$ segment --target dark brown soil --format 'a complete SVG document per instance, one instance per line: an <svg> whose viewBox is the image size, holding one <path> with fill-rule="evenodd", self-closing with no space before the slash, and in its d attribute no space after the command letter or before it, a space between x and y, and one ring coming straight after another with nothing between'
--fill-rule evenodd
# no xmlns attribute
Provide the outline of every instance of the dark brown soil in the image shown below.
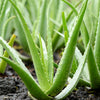
<svg viewBox="0 0 100 100"><path fill-rule="evenodd" d="M27 91L28 92L25 86L19 77L20 76L16 76L18 75L11 69L13 68L8 67L4 75L0 75L0 100L31 100L30 96L29 98Z"/></svg>
<svg viewBox="0 0 100 100"><path fill-rule="evenodd" d="M19 77L16 73L12 68L8 66L6 70L5 74L1 75L3 74L0 74L0 100L32 100L28 95L28 91L23 83ZM98 91L94 91L89 88L84 87L80 87L76 89L64 100L100 100L100 92ZM35 78L36 78L36 77L33 66L32 65L31 67L32 63L26 63L26 65L29 70ZM55 63L59 63L59 59L60 60L58 56L57 58L55 53L54 58L55 56L55 61L58 61Z"/></svg>
<svg viewBox="0 0 100 100"><path fill-rule="evenodd" d="M28 93L28 91L23 83L19 77L12 69L13 68L8 67L4 75L1 75L0 73L0 100L32 100L28 95L27 91ZM73 91L65 100L100 100L100 92L96 91L94 91L90 89L83 87L79 87L79 88ZM35 76L34 70L33 68L29 68L29 70L31 70L33 74L34 72L33 76L34 74Z"/></svg>

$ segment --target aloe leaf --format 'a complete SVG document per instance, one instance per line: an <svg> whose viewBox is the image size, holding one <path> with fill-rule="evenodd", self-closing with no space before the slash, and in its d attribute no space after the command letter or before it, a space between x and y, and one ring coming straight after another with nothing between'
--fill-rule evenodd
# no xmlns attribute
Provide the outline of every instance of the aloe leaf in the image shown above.
<svg viewBox="0 0 100 100"><path fill-rule="evenodd" d="M50 22L49 23L50 27L48 28L50 28L51 36L53 36L54 32L53 33L54 28L58 28L56 27L60 24L58 24L59 22L57 20L59 8L60 3L59 5L59 1L61 0L52 0L52 2L50 6L49 12L49 16Z"/></svg>
<svg viewBox="0 0 100 100"><path fill-rule="evenodd" d="M86 26L84 22L82 22L81 29L82 35L81 33L83 41L85 47L85 49L87 45L89 40L89 34Z"/></svg>
<svg viewBox="0 0 100 100"><path fill-rule="evenodd" d="M66 23L65 15L63 11L62 16L62 18L64 30L65 31L64 33L65 41L65 45L67 43L69 35L68 29Z"/></svg>
<svg viewBox="0 0 100 100"><path fill-rule="evenodd" d="M81 77L79 83L80 85L82 82L82 86L83 84L86 85L90 86L90 84L89 73L87 63L86 63L83 71L81 75ZM75 53L75 57L74 57L72 66L71 71L71 75L72 77L75 72L77 68L77 65L76 60L77 60L79 64L81 61L82 55L78 48L76 46ZM57 68L58 68L58 65L54 63L54 67ZM64 35L62 34L61 35L64 39Z"/></svg>
<svg viewBox="0 0 100 100"><path fill-rule="evenodd" d="M88 66L90 78L91 86L93 89L97 89L100 88L100 75L99 70L96 63L94 55L92 48L91 46L88 58Z"/></svg>
<svg viewBox="0 0 100 100"><path fill-rule="evenodd" d="M88 68L87 62L84 67L83 71L81 75L81 79L86 82L90 83L89 73ZM82 54L81 53L78 49L77 47L75 51L75 56L78 61L78 63L81 63ZM79 82L80 82L80 81L79 80Z"/></svg>
<svg viewBox="0 0 100 100"><path fill-rule="evenodd" d="M3 23L5 19L5 14L7 6L8 0L5 0L3 3L3 5L0 16L0 35L2 31L2 29Z"/></svg>
<svg viewBox="0 0 100 100"><path fill-rule="evenodd" d="M3 48L1 44L0 45L0 56L4 55L3 54ZM1 58L0 61L1 63Z"/></svg>
<svg viewBox="0 0 100 100"><path fill-rule="evenodd" d="M47 60L47 52L45 43L40 35L39 36L40 48L41 60L43 65L43 69L46 74L47 78L48 77L48 73Z"/></svg>
<svg viewBox="0 0 100 100"><path fill-rule="evenodd" d="M3 7L4 1L4 0L1 0L0 7L0 15Z"/></svg>
<svg viewBox="0 0 100 100"><path fill-rule="evenodd" d="M9 56L11 56L13 60L19 64L23 69L24 67L24 70L28 73L29 73L30 77L31 76L30 72L29 72L23 63L16 52L13 48L10 48L12 47L8 45L6 41L4 41L0 36L0 44L2 44L2 45L6 50L8 52Z"/></svg>
<svg viewBox="0 0 100 100"><path fill-rule="evenodd" d="M9 22L10 21L16 17L14 16L13 16L9 18L5 23L3 27L1 37L3 37L4 39L5 35L7 26Z"/></svg>
<svg viewBox="0 0 100 100"><path fill-rule="evenodd" d="M22 14L30 30L31 31L32 31L33 25L32 26L32 21L30 20L29 13L26 7L24 7L26 6L19 2L16 3L17 7L21 10L20 11Z"/></svg>
<svg viewBox="0 0 100 100"><path fill-rule="evenodd" d="M48 30L47 39L47 49L48 53L47 51L48 57L48 66L49 80L52 85L53 81L54 70L53 63L53 56L52 45L51 38L51 34Z"/></svg>
<svg viewBox="0 0 100 100"><path fill-rule="evenodd" d="M27 72L26 73L24 69L23 71L23 68L18 64L14 62L9 59L8 59L5 57L0 57L1 58L7 62L18 74L21 78L28 89L32 96L40 100L50 100L52 99L43 92L35 81L32 76L30 76ZM23 74L22 75L22 73L23 73Z"/></svg>
<svg viewBox="0 0 100 100"><path fill-rule="evenodd" d="M52 42L53 49L54 51L59 48L59 47L63 45L64 41L63 40L61 44L61 40L59 45L59 41L60 37L56 32L53 37ZM66 18L66 22L68 22L70 18L73 13L73 9L68 15ZM63 30L63 25L62 24L58 30L61 34ZM79 1L75 6L75 7L79 6L79 4L83 1Z"/></svg>
<svg viewBox="0 0 100 100"><path fill-rule="evenodd" d="M0 73L4 73L5 71L5 67L6 69L7 63L3 60L1 60L0 65ZM7 43L12 47L14 43L14 41L16 36L14 35L13 34L9 42ZM7 51L5 51L3 57L9 57L9 53L8 55Z"/></svg>
<svg viewBox="0 0 100 100"><path fill-rule="evenodd" d="M37 19L38 13L38 4L36 0L31 0L31 2L29 1L27 1L29 5L28 7L31 14L31 18L33 19L31 19L33 23L35 23L33 22Z"/></svg>
<svg viewBox="0 0 100 100"><path fill-rule="evenodd" d="M57 100L59 100L63 99L67 96L73 91L77 84L80 79L81 74L83 70L86 60L87 56L89 52L90 46L90 42L89 42L83 57L82 56L81 61L73 77L69 82L69 83L65 89L63 90L62 91L62 92L55 97Z"/></svg>
<svg viewBox="0 0 100 100"><path fill-rule="evenodd" d="M62 14L62 19L63 23L64 31L68 32L68 29L66 24L66 20L64 12Z"/></svg>
<svg viewBox="0 0 100 100"><path fill-rule="evenodd" d="M14 24L17 31L18 38L20 42L20 43L25 51L28 52L29 52L28 44L26 39L22 25L20 22L20 21L17 14L13 8L13 12L16 17L14 20Z"/></svg>
<svg viewBox="0 0 100 100"><path fill-rule="evenodd" d="M49 83L47 77L43 71L43 69L39 55L35 44L32 38L31 34L25 21L21 13L17 7L13 2L12 0L9 0L10 2L13 6L17 12L17 13L19 17L24 30L24 33L26 37L30 51L34 64L35 69L38 80L40 85L42 89L46 90L49 86Z"/></svg>
<svg viewBox="0 0 100 100"><path fill-rule="evenodd" d="M48 91L47 93L50 95L54 95L53 96L57 94L61 91L65 84L67 80L69 72L70 72L71 66L72 63L75 50L75 48L77 40L79 30L82 22L83 18L87 5L88 0L85 0L83 4L78 17L75 25L73 28L71 37L69 39L65 48L61 61L57 70L57 72L55 76L53 85L52 86Z"/></svg>
<svg viewBox="0 0 100 100"><path fill-rule="evenodd" d="M47 27L47 10L48 4L48 0L43 0L43 4L42 5L40 17L39 28L39 32L41 35L41 36L44 40L45 41L46 41Z"/></svg>
<svg viewBox="0 0 100 100"><path fill-rule="evenodd" d="M95 55L96 62L99 69L100 71L100 14L99 12L98 24L96 36L96 39L94 51Z"/></svg>
<svg viewBox="0 0 100 100"><path fill-rule="evenodd" d="M87 60L89 73L91 85L92 88L96 89L100 87L100 84L99 86L100 82L100 76L98 68L96 63L95 56L93 51L92 46L91 46L89 54ZM82 23L81 30L82 36L84 39L83 40L85 44L84 44L86 47L89 40L89 34L87 30L87 28L85 24L86 23ZM94 40L93 38L95 37L93 37L94 35L93 36L94 32L91 33L92 39L92 45Z"/></svg>
<svg viewBox="0 0 100 100"><path fill-rule="evenodd" d="M91 46L87 60L89 61L87 61L88 65L89 75L90 77L91 87L95 89L99 87L100 82L99 79L100 81L100 76L99 72L95 59L94 54L92 48L92 46ZM89 40L89 35L88 31L84 31L86 32L86 34L82 33L83 34L85 38L85 42L83 43L87 43L84 45L88 45L87 44ZM82 25L82 27L83 27L83 26ZM86 30L86 27L85 28ZM92 39L92 41L93 41L93 40Z"/></svg>
<svg viewBox="0 0 100 100"><path fill-rule="evenodd" d="M71 7L76 14L77 16L78 13L74 6L69 2L64 0L61 1L65 2L69 7Z"/></svg>
<svg viewBox="0 0 100 100"><path fill-rule="evenodd" d="M91 10L96 17L98 18L100 10L100 0L93 0L92 2L92 9ZM93 42L92 44L94 45L95 44L94 41L95 43L95 38L98 24L98 21L96 20L94 19L96 18L92 19L93 23L93 29L92 34L93 32L92 36ZM93 8L94 6L95 8L94 10Z"/></svg>

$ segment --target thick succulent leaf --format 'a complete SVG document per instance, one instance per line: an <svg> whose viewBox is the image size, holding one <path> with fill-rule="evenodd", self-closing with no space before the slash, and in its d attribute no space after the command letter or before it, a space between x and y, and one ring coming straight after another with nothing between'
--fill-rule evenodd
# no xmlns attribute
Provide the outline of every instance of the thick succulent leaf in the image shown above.
<svg viewBox="0 0 100 100"><path fill-rule="evenodd" d="M84 67L83 71L81 75L81 78L85 81L89 83L90 83L89 73L88 68L87 62ZM81 63L82 54L81 53L78 49L77 47L75 51L75 56L78 61L78 63Z"/></svg>
<svg viewBox="0 0 100 100"><path fill-rule="evenodd" d="M7 7L8 0L5 0L3 3L3 4L0 15L0 35L2 32L2 27L5 19L5 15Z"/></svg>
<svg viewBox="0 0 100 100"><path fill-rule="evenodd" d="M26 73L24 69L23 71L23 68L18 64L14 62L9 59L8 59L5 57L0 57L1 58L7 62L18 74L21 78L28 89L32 96L38 99L39 100L51 100L51 98L46 95L40 88L33 78L34 77L31 77L27 72ZM23 74L22 75L22 73L23 73Z"/></svg>
<svg viewBox="0 0 100 100"><path fill-rule="evenodd" d="M15 29L17 30L17 35L21 45L22 45L23 49L27 52L29 52L28 44L24 33L24 28L23 30L22 24L21 24L17 14L13 8L12 7L13 11L13 12L16 17L14 20Z"/></svg>
<svg viewBox="0 0 100 100"><path fill-rule="evenodd" d="M67 43L69 35L68 29L66 24L66 20L64 12L62 14L62 18L64 30L64 32L65 44Z"/></svg>
<svg viewBox="0 0 100 100"><path fill-rule="evenodd" d="M50 0L48 5L47 14L47 53L48 57L47 60L48 72L50 85L52 85L53 81L54 72L53 61L53 55L52 46L52 42L50 41L52 41L51 37L50 24L49 17L50 15L49 14L52 2L54 1L52 0Z"/></svg>
<svg viewBox="0 0 100 100"><path fill-rule="evenodd" d="M54 51L61 47L64 43L64 41L62 41L62 39L56 32L53 37L52 43L53 49ZM66 22L68 22L70 18L74 11L72 10L68 15L66 18ZM61 24L60 29L59 27L58 32L62 33L63 31L63 24ZM79 1L75 6L75 7L79 6L79 4L83 1Z"/></svg>
<svg viewBox="0 0 100 100"><path fill-rule="evenodd" d="M1 60L0 65L0 73L4 73L5 71L5 67L6 69L7 63L3 60ZM7 43L12 47L14 43L14 41L16 36L14 35L13 34L9 42ZM6 50L3 55L3 57L9 57L9 55Z"/></svg>
<svg viewBox="0 0 100 100"><path fill-rule="evenodd" d="M4 55L3 54L3 48L1 44L0 45L0 56ZM1 63L1 58L0 61Z"/></svg>
<svg viewBox="0 0 100 100"><path fill-rule="evenodd" d="M27 1L29 5L28 6L28 7L31 17L32 22L34 23L38 16L38 8L39 10L38 5L39 7L38 2L37 0L31 0L31 3L29 0Z"/></svg>
<svg viewBox="0 0 100 100"><path fill-rule="evenodd" d="M18 2L16 3L17 7L21 10L20 11L22 14L30 30L31 31L32 31L33 25L32 26L32 21L30 19L28 9L27 11L26 5L25 7L22 3Z"/></svg>
<svg viewBox="0 0 100 100"><path fill-rule="evenodd" d="M51 34L48 30L47 39L47 49L48 53L47 51L48 57L48 66L49 80L52 85L53 81L54 70L53 63L53 56L52 45L51 38Z"/></svg>
<svg viewBox="0 0 100 100"><path fill-rule="evenodd" d="M99 68L97 66L94 54L91 46L90 51L88 57L88 62L87 60L88 64L89 74L90 78L91 86L93 89L97 89L100 88L100 75Z"/></svg>
<svg viewBox="0 0 100 100"><path fill-rule="evenodd" d="M3 39L5 36L5 35L8 23L13 19L15 18L15 16L11 16L13 17L8 18L6 22L4 23L1 36Z"/></svg>
<svg viewBox="0 0 100 100"><path fill-rule="evenodd" d="M40 50L41 60L43 65L43 69L46 74L47 78L48 76L48 72L47 59L47 51L45 43L41 36L39 35Z"/></svg>
<svg viewBox="0 0 100 100"><path fill-rule="evenodd" d="M82 35L81 33L83 41L85 47L85 49L87 45L89 40L89 36L87 28L84 21L83 23L82 21L81 29Z"/></svg>
<svg viewBox="0 0 100 100"><path fill-rule="evenodd" d="M91 82L91 87L96 89L97 88L100 87L99 83L100 84L100 74L99 74L99 70L96 63L96 60L95 60L94 52L93 52L92 45L90 49L90 52L89 52L88 58L87 58L88 60L87 60L87 63L88 63L88 70L89 70L90 82ZM86 26L85 23L82 23L82 26L81 26L81 33L82 33L83 40L85 44L84 45L87 46L87 44L89 40L89 34ZM94 36L94 32L91 33L91 35L92 37L91 38L92 40L91 40L93 44L94 39L93 39L95 36ZM97 26L97 25L96 25ZM93 36L94 36L94 37Z"/></svg>
<svg viewBox="0 0 100 100"><path fill-rule="evenodd" d="M88 32L91 33L93 30L93 23L91 14L91 10L89 8L91 7L89 6L91 2L89 2L89 4L87 8L86 13L84 17L84 22L86 23L84 23L86 27Z"/></svg>
<svg viewBox="0 0 100 100"><path fill-rule="evenodd" d="M85 0L83 4L78 17L75 25L73 28L71 35L72 34L71 36L70 36L66 46L62 57L58 68L57 71L56 75L55 76L53 86L49 89L47 93L50 95L54 95L53 96L57 94L61 91L65 84L67 80L71 67L72 63L75 50L77 40L78 34L80 27L80 26L82 22L83 18L87 5L88 0Z"/></svg>
<svg viewBox="0 0 100 100"><path fill-rule="evenodd" d="M100 83L100 77L99 70L96 63L94 55L92 48L92 47L91 45L90 51L88 57L88 61L87 59L89 73L90 79L91 84L92 88L98 88ZM84 41L85 39L84 43L86 43L85 46L86 46L89 40L89 35L88 31L83 30L87 33L86 34L82 33L84 36L85 37ZM83 27L84 27L84 26L83 25ZM86 30L86 27L85 28ZM92 41L93 41L93 40L92 39Z"/></svg>
<svg viewBox="0 0 100 100"><path fill-rule="evenodd" d="M59 26L58 22L59 23L57 20L59 8L59 1L61 0L52 0L52 2L50 6L49 13L49 20L50 20L49 24L50 28L49 26L50 30L51 34L52 33L51 35L53 36L54 35L54 31L53 30Z"/></svg>
<svg viewBox="0 0 100 100"><path fill-rule="evenodd" d="M44 40L45 41L46 41L47 29L47 11L48 7L47 9L48 5L48 0L43 0L43 2L41 10L40 18L39 25L39 29L38 27L39 31L39 34L40 32L41 36Z"/></svg>
<svg viewBox="0 0 100 100"><path fill-rule="evenodd" d="M43 72L43 69L41 61L39 56L38 51L34 42L32 38L31 34L25 21L21 13L17 7L13 2L12 0L9 0L12 4L16 11L20 19L21 24L22 24L24 31L24 33L26 37L28 44L31 55L33 60L36 73L39 83L42 89L44 89L44 90L48 88L49 86L49 82L46 75L45 76L45 72Z"/></svg>
<svg viewBox="0 0 100 100"><path fill-rule="evenodd" d="M98 24L96 36L96 39L94 51L95 55L96 62L99 69L100 71L100 14L99 12Z"/></svg>
<svg viewBox="0 0 100 100"><path fill-rule="evenodd" d="M88 62L87 60L88 66L88 67L90 79L91 84L92 88L98 88L100 83L99 79L100 81L100 77L99 72L95 59L94 54L92 48L92 47L91 45L90 51L88 57ZM83 34L84 39L83 39L86 47L89 40L89 34L86 27L84 23L83 22L81 27L83 27L82 36ZM84 31L86 32L83 32ZM85 34L84 35L84 33L85 33ZM92 40L93 42L93 39Z"/></svg>
<svg viewBox="0 0 100 100"><path fill-rule="evenodd" d="M12 59L20 65L24 70L25 71L31 76L30 72L29 72L19 57L14 49L9 46L6 41L4 41L0 36L0 44L5 48L8 53L12 58Z"/></svg>
<svg viewBox="0 0 100 100"><path fill-rule="evenodd" d="M94 16L95 15L98 19L99 16L100 8L100 0L93 0L92 3L91 14L92 12ZM93 46L95 42L95 38L98 24L98 20L94 18L92 18L93 25L92 29L93 29L92 31L93 35L92 33L93 44L92 42ZM94 8L95 6L95 10Z"/></svg>
<svg viewBox="0 0 100 100"><path fill-rule="evenodd" d="M78 48L76 46L75 53L75 57L74 57L72 66L71 71L71 75L72 77L75 72L76 72L77 66L76 60L77 60L79 64L81 61L82 55ZM80 81L81 83L81 80L83 85L86 81L86 83L90 84L90 80L89 75L88 67L87 63L86 63L82 73L81 75L81 79ZM58 68L58 64L57 66L54 62L54 67L57 68ZM60 33L57 34L61 35L64 39L64 35ZM84 82L84 83L83 83L83 82Z"/></svg>
<svg viewBox="0 0 100 100"><path fill-rule="evenodd" d="M73 77L69 82L69 83L65 89L63 90L62 91L62 92L55 97L57 100L63 99L67 96L73 91L77 84L79 80L84 67L88 53L89 53L90 45L90 41L89 43L83 57L82 56L81 61Z"/></svg>

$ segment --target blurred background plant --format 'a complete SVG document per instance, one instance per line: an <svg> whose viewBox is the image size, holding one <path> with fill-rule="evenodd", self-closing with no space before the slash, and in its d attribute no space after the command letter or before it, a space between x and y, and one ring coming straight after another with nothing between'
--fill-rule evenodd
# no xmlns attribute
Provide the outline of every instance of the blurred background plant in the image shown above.
<svg viewBox="0 0 100 100"><path fill-rule="evenodd" d="M68 30L72 30L70 29L71 25L71 21L73 24L73 15L71 18L71 16L73 13L70 8L70 7L65 4L65 3L60 0L50 0L52 1L46 0L37 0L39 1L34 0L30 1L31 0L17 0L15 2L17 6L20 10L25 19L26 22L32 34L34 41L38 43L38 35L40 34L45 42L46 42L47 32L47 24L49 24L49 28L52 35L53 47L53 49L54 51L59 48L63 46L64 46L64 42L62 37L56 38L56 34L58 35L57 31L58 32L63 33L63 29L61 20L62 18L62 11L64 11L67 17L66 19L68 27ZM23 33L24 31L19 19L18 18L18 17L15 10L13 9L11 5L8 1L9 0L1 0L0 3L0 11L1 15L0 20L0 34L2 34L4 39L8 40L13 32L14 33L15 33L17 37L17 42L21 44L25 51L28 52L28 47L26 39ZM6 26L7 28L5 30L4 35L2 32L4 24L6 21L6 20L10 18L12 16L16 16L16 18L15 18L9 22ZM78 6L81 4L81 1L74 2L74 0L70 2L74 3L72 4L79 8ZM47 13L48 9L49 9L49 18L47 18ZM51 5L50 8L48 8L50 6L48 6L51 1Z"/></svg>

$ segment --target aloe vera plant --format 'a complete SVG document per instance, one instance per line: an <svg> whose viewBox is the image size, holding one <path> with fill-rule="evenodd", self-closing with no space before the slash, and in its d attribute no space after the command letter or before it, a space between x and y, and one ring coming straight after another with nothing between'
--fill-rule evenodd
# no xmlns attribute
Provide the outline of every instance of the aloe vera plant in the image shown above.
<svg viewBox="0 0 100 100"><path fill-rule="evenodd" d="M100 63L99 55L100 57L99 50L100 47L99 42L99 37L100 39L99 35L100 19L100 12L99 14L100 8L100 1L98 0L97 1L93 0L94 1L89 1L90 4L91 2L93 7L91 7L89 6L87 10L86 9L86 14L83 22L82 23L81 30L83 41L85 47L85 49L91 37L92 40L92 47L91 45L90 49L87 62L86 67L89 68L84 70L83 74L85 73L88 78L89 76L89 80L88 80L90 84L91 88L95 89L99 89L100 87L100 81L99 66L99 61ZM94 14L94 10L91 9L95 6L96 6L95 16L92 15L93 12ZM76 11L75 7L72 6L71 8L75 10L74 11L77 15L77 9ZM87 70L90 72L86 74L86 73ZM66 2L68 4L65 0L63 1ZM90 13L90 15L88 14L87 13ZM88 22L87 20L88 18ZM91 26L91 30L90 28ZM91 32L91 36L90 35Z"/></svg>
<svg viewBox="0 0 100 100"><path fill-rule="evenodd" d="M25 35L28 45L33 62L37 77L38 81L38 83L36 83L36 82L24 64L16 53L14 49L12 48L0 37L0 44L7 50L8 54L12 57L13 61L5 57L0 57L4 60L9 64L10 64L12 68L16 71L21 78L28 89L32 97L33 97L40 100L48 100L57 99L57 100L65 98L75 87L79 81L80 75L84 67L85 62L90 48L90 41L87 47L86 51L83 57L82 58L82 62L80 63L78 68L70 82L66 88L65 87L66 82L68 79L68 78L71 68L75 51L76 44L80 27L84 16L85 11L87 6L88 0L84 0L82 7L77 17L77 19L74 26L72 31L71 32L67 43L62 57L56 73L54 77L53 59L52 47L51 38L51 33L49 30L49 26L47 26L47 50L45 44L40 34L39 39L40 44L40 48L39 52L38 50L27 25L25 20L20 11L12 0L9 0L9 1L12 5L14 8L19 19L21 24L24 31L23 34ZM48 14L50 13L46 13ZM48 15L47 16L48 19ZM49 23L48 21L47 23ZM44 51L45 49L45 53Z"/></svg>

